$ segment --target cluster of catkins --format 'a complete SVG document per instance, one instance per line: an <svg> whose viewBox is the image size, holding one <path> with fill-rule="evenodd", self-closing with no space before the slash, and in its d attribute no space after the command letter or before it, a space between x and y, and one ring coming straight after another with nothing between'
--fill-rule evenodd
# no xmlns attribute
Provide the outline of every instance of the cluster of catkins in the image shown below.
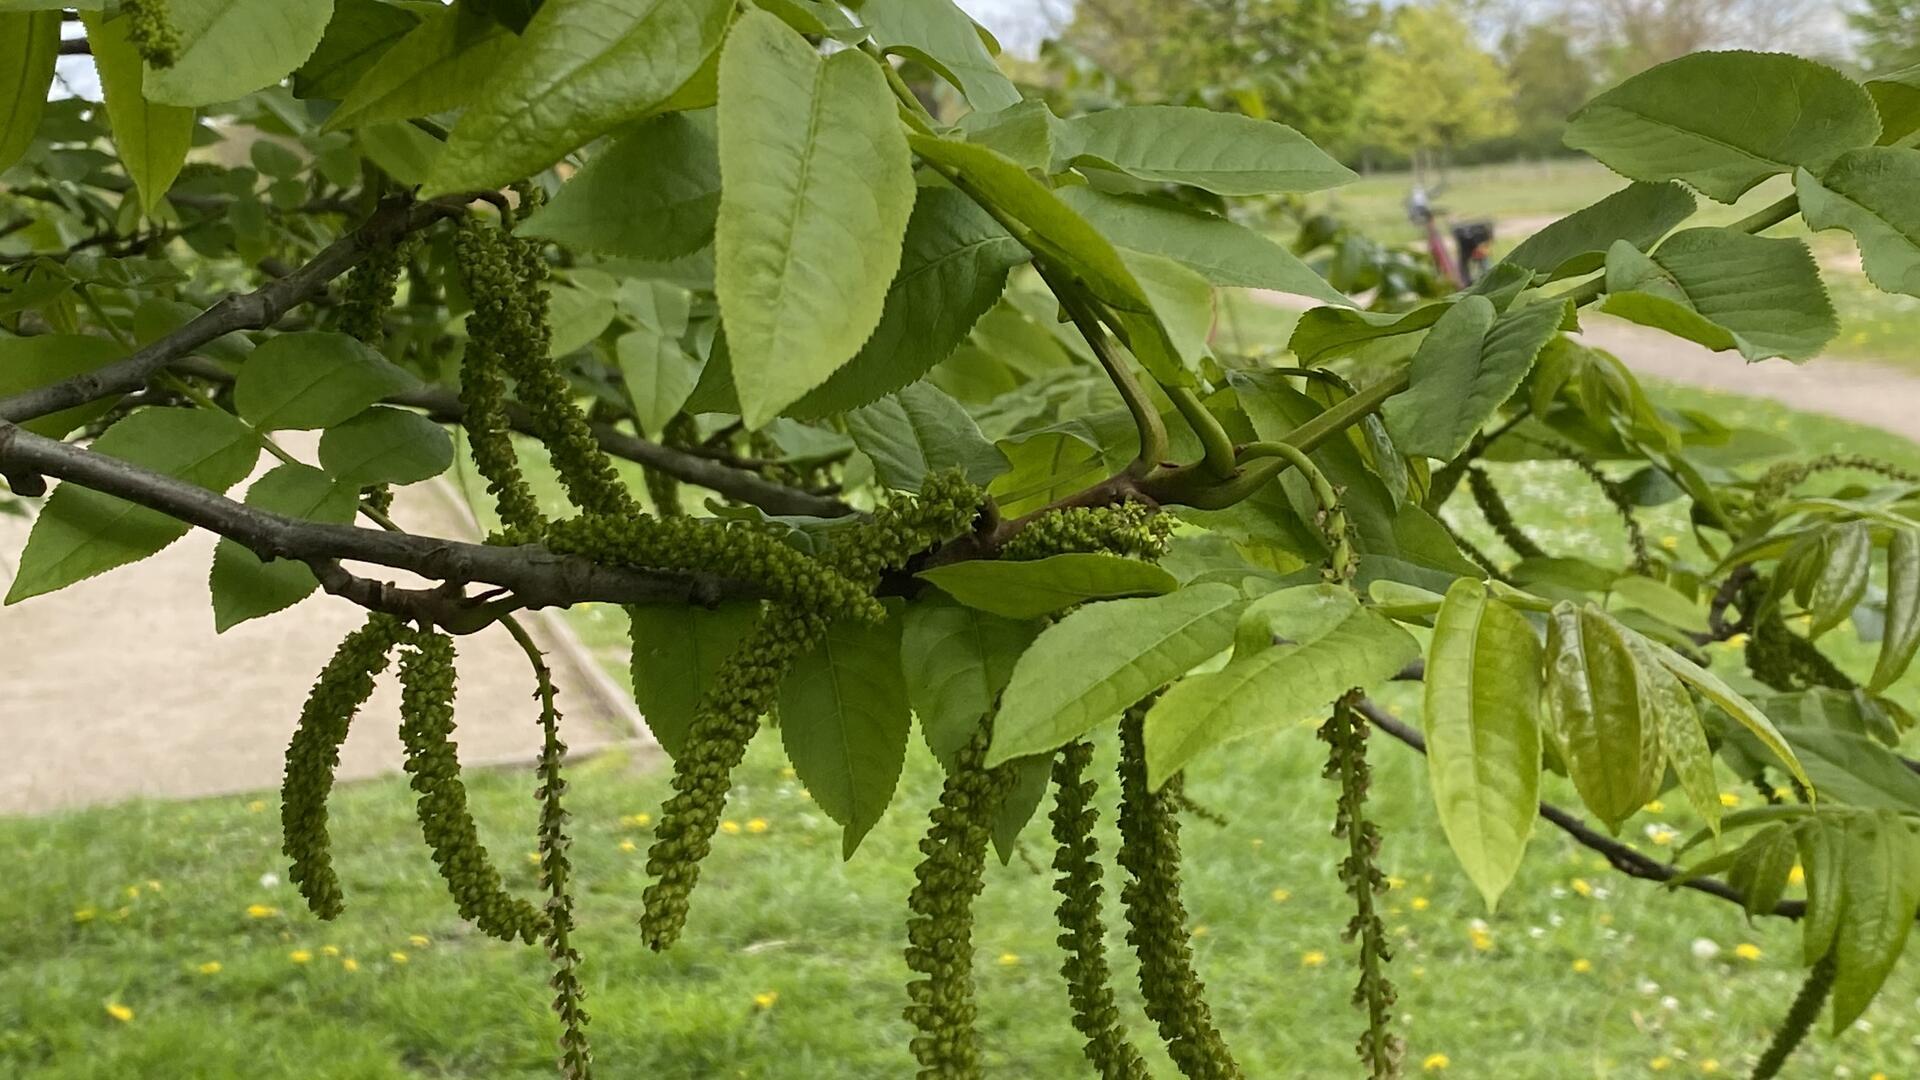
<svg viewBox="0 0 1920 1080"><path fill-rule="evenodd" d="M180 46L179 35L171 20L166 0L122 0L121 8L128 20L127 37L147 64L156 69L169 68L176 62Z"/></svg>

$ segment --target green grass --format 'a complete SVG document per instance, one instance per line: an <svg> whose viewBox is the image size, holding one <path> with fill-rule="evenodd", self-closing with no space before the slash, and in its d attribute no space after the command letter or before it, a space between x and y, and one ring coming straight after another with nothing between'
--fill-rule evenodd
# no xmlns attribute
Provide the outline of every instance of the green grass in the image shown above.
<svg viewBox="0 0 1920 1080"><path fill-rule="evenodd" d="M0 822L0 858L14 871L0 907L0 1075L25 1078L501 1078L549 1076L553 1035L539 952L477 937L457 919L421 844L404 782L384 779L342 787L331 818L349 910L332 925L313 920L284 878L272 795L122 806ZM632 816L656 811L666 785L657 760L617 751L574 766L572 800L586 969L603 1077L895 1078L910 1075L900 949L916 839L935 794L938 770L916 742L897 801L851 863L840 862L838 830L807 800L766 733L741 768L727 817L739 830L718 836L683 944L662 956L647 951L637 931L647 830ZM1400 881L1384 900L1411 1068L1445 1054L1451 1076L1552 1079L1742 1074L1798 984L1797 927L1771 919L1750 926L1729 904L1621 878L1591 853L1542 826L1514 888L1491 916L1452 861L1428 804L1422 760L1384 737L1373 752L1384 864ZM1332 870L1344 847L1328 835L1332 789L1319 775L1323 750L1304 725L1205 759L1192 770L1190 792L1230 823L1187 825L1187 899L1215 1014L1252 1077L1352 1076L1351 950L1339 937L1348 907ZM1023 857L992 870L977 922L981 1019L989 1076L1085 1076L1058 981L1044 823L1028 832ZM1858 1027L1838 1041L1814 1038L1792 1075L1912 1076L1920 1066L1909 1019L1920 990L1920 965L1908 959ZM1597 555L1620 542L1618 525L1581 479L1551 465L1498 467L1514 503L1548 547ZM1920 465L1920 449L1873 432L1748 400L1669 389L1663 400L1797 437L1813 451L1853 448ZM470 775L473 806L510 888L532 896L534 805L523 769ZM1690 831L1694 822L1672 800L1628 823L1623 835L1659 855L1648 828ZM1118 933L1111 948L1135 1041L1151 1045ZM588 642L611 656L621 629L618 618L581 617ZM1678 523L1653 514L1648 531L1685 549ZM1414 692L1397 686L1382 699L1412 718ZM1104 851L1114 844L1110 801L1100 824ZM1470 509L1451 516L1487 544ZM1695 956L1696 938L1717 944L1714 958ZM1571 793L1554 783L1548 797L1572 806ZM1109 871L1109 928L1119 924ZM1156 1076L1174 1075L1155 1049Z"/></svg>

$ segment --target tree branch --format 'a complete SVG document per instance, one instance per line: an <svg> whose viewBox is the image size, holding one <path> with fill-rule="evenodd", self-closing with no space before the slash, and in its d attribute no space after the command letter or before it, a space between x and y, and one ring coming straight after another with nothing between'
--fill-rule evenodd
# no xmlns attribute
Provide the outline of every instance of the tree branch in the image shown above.
<svg viewBox="0 0 1920 1080"><path fill-rule="evenodd" d="M359 263L373 250L391 244L401 236L458 213L469 199L463 195L421 203L404 196L385 200L362 225L333 242L293 272L249 293L229 295L177 330L102 368L50 385L0 399L0 422L19 423L103 398L141 389L157 371L226 333L269 327L294 306L322 293L330 281Z"/></svg>
<svg viewBox="0 0 1920 1080"><path fill-rule="evenodd" d="M566 606L579 602L716 604L725 599L763 596L753 585L704 575L604 566L583 558L557 554L537 545L497 546L307 521L246 506L199 486L102 454L34 434L0 420L0 470L54 477L126 500L234 540L263 559L285 558L314 563L351 559L411 572L433 580L457 584L488 583L510 591L516 607ZM354 582L323 568L318 571L331 590L370 607L382 602L407 608L409 614L472 609L457 596L441 596L438 609L408 591Z"/></svg>

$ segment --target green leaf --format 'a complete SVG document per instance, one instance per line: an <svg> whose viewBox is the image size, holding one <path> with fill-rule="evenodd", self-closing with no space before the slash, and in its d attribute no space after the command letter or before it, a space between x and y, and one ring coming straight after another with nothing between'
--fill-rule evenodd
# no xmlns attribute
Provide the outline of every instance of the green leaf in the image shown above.
<svg viewBox="0 0 1920 1080"><path fill-rule="evenodd" d="M1854 234L1867 278L1882 291L1920 297L1920 207L1912 196L1920 187L1920 149L1877 147L1845 153L1817 178L1805 170L1796 172L1796 185L1801 211L1810 229L1842 228Z"/></svg>
<svg viewBox="0 0 1920 1080"><path fill-rule="evenodd" d="M858 10L874 40L885 52L904 56L920 62L960 90L975 110L995 111L1021 103L1020 93L999 67L974 21L951 0L871 0Z"/></svg>
<svg viewBox="0 0 1920 1080"><path fill-rule="evenodd" d="M43 387L93 370L121 357L125 351L109 339L77 334L48 334L22 338L0 339L0 398ZM61 438L82 425L109 412L119 397L110 397L24 422L21 426L31 432L50 438Z"/></svg>
<svg viewBox="0 0 1920 1080"><path fill-rule="evenodd" d="M1682 681L1700 693L1754 735L1768 751L1776 756L1798 780L1810 788L1814 786L1788 744L1771 722L1753 703L1735 691L1716 675L1659 642L1641 638L1642 642L1662 664Z"/></svg>
<svg viewBox="0 0 1920 1080"><path fill-rule="evenodd" d="M1696 228L1677 233L1647 256L1625 241L1616 242L1608 253L1604 310L1721 351L1736 348L1750 361L1779 356L1801 361L1814 355L1837 333L1837 320L1807 245L1795 239L1758 237L1725 228Z"/></svg>
<svg viewBox="0 0 1920 1080"><path fill-rule="evenodd" d="M466 105L511 58L520 39L499 24L462 3L429 14L401 38L354 85L322 126L323 131L381 122L428 116Z"/></svg>
<svg viewBox="0 0 1920 1080"><path fill-rule="evenodd" d="M1900 142L1920 128L1920 64L1876 76L1867 81L1864 86L1877 107L1882 123L1881 146Z"/></svg>
<svg viewBox="0 0 1920 1080"><path fill-rule="evenodd" d="M1014 770L1014 782L995 812L992 830L993 843L1003 865L1010 863L1015 853L1018 836L1033 817L1050 786L1052 754L1044 754L1018 758L1007 765Z"/></svg>
<svg viewBox="0 0 1920 1080"><path fill-rule="evenodd" d="M1462 578L1449 590L1436 618L1426 665L1424 717L1430 785L1439 819L1451 847L1492 910L1517 871L1538 813L1541 743L1539 707L1541 691L1541 645L1526 618L1489 595L1483 583Z"/></svg>
<svg viewBox="0 0 1920 1080"><path fill-rule="evenodd" d="M36 135L53 78L60 40L61 12L53 10L33 13L0 14L0 94L0 163L1 172L21 159Z"/></svg>
<svg viewBox="0 0 1920 1080"><path fill-rule="evenodd" d="M1201 108L1160 105L1119 107L1066 120L1055 171L1067 164L1115 170L1146 181L1189 185L1227 196L1316 191L1350 182L1356 176L1295 130L1283 124Z"/></svg>
<svg viewBox="0 0 1920 1080"><path fill-rule="evenodd" d="M1731 203L1767 177L1804 167L1817 173L1848 149L1872 144L1880 132L1877 114L1865 90L1830 67L1783 53L1699 52L1651 68L1599 95L1572 116L1565 134L1566 145L1587 152L1628 178L1644 181L1682 180L1719 202Z"/></svg>
<svg viewBox="0 0 1920 1080"><path fill-rule="evenodd" d="M1864 599L1871 574L1873 548L1870 526L1862 520L1836 524L1827 530L1825 549L1826 558L1813 581L1809 606L1812 618L1808 636L1815 639L1848 619L1857 605Z"/></svg>
<svg viewBox="0 0 1920 1080"><path fill-rule="evenodd" d="M444 144L433 136L408 123L390 122L359 127L354 132L355 142L368 159L403 185L419 185L444 150Z"/></svg>
<svg viewBox="0 0 1920 1080"><path fill-rule="evenodd" d="M706 246L713 237L721 190L718 146L711 111L667 114L640 123L589 158L585 166L515 231L521 235L548 238L570 249L656 261L674 260Z"/></svg>
<svg viewBox="0 0 1920 1080"><path fill-rule="evenodd" d="M224 537L215 548L210 581L215 629L220 633L242 622L278 612L302 600L318 588L318 582L306 563L279 558L265 563L250 550ZM290 463L277 466L251 485L244 500L248 506L301 519L334 524L350 524L357 510L357 489L308 466Z"/></svg>
<svg viewBox="0 0 1920 1080"><path fill-rule="evenodd" d="M1907 767L1898 756L1865 734L1830 728L1795 725L1780 727L1781 734L1792 747L1825 803L1829 800L1842 805L1893 810L1920 815L1920 776Z"/></svg>
<svg viewBox="0 0 1920 1080"><path fill-rule="evenodd" d="M1656 795L1664 772L1653 705L1646 698L1643 678L1625 636L1631 632L1597 610L1563 602L1555 607L1548 623L1545 688L1553 738L1582 801L1613 830Z"/></svg>
<svg viewBox="0 0 1920 1080"><path fill-rule="evenodd" d="M423 416L403 409L375 406L327 429L321 436L318 450L321 467L347 487L357 488L383 484L406 485L442 475L452 465L453 444L445 429Z"/></svg>
<svg viewBox="0 0 1920 1080"><path fill-rule="evenodd" d="M1071 552L1034 560L969 560L926 569L918 575L966 605L1009 618L1022 619L1048 614L1085 601L1167 594L1177 589L1177 581L1166 571L1153 564L1121 556L1094 552Z"/></svg>
<svg viewBox="0 0 1920 1080"><path fill-rule="evenodd" d="M911 726L910 710L901 668L899 622L892 619L877 625L840 619L832 624L818 646L796 662L779 688L781 740L798 776L822 811L844 827L843 858L849 858L889 804L901 772Z"/></svg>
<svg viewBox="0 0 1920 1080"><path fill-rule="evenodd" d="M805 419L829 416L865 405L914 382L949 356L1004 292L1009 270L1026 260L1027 250L966 195L951 188L921 187L907 225L900 264L887 293L880 322L854 358L788 409L786 413Z"/></svg>
<svg viewBox="0 0 1920 1080"><path fill-rule="evenodd" d="M1003 697L986 763L991 766L1030 754L1047 754L1083 734L1228 647L1244 600L1235 586L1216 583L1192 586L1164 596L1091 604L1076 610L1042 632L1022 656Z"/></svg>
<svg viewBox="0 0 1920 1080"><path fill-rule="evenodd" d="M634 410L635 418L643 432L657 434L686 404L699 380L701 363L686 352L678 341L649 326L641 326L619 337L615 343L615 355Z"/></svg>
<svg viewBox="0 0 1920 1080"><path fill-rule="evenodd" d="M1811 814L1796 826L1799 854L1805 877L1807 911L1803 927L1804 962L1811 965L1827 955L1831 950L1845 903L1844 880L1845 823L1854 815L1824 811Z"/></svg>
<svg viewBox="0 0 1920 1080"><path fill-rule="evenodd" d="M1908 669L1920 647L1920 529L1895 529L1889 541L1887 559L1886 617L1879 654L1867 688L1870 693L1883 693Z"/></svg>
<svg viewBox="0 0 1920 1080"><path fill-rule="evenodd" d="M1713 765L1714 752L1694 701L1684 684L1661 664L1640 635L1630 632L1621 635L1633 655L1645 715L1651 720L1657 744L1692 806L1712 831L1718 833L1723 809Z"/></svg>
<svg viewBox="0 0 1920 1080"><path fill-rule="evenodd" d="M1454 305L1443 302L1424 305L1405 313L1362 311L1339 307L1318 307L1305 312L1297 322L1287 345L1302 365L1312 367L1347 354L1359 346L1378 339L1427 331Z"/></svg>
<svg viewBox="0 0 1920 1080"><path fill-rule="evenodd" d="M81 15L100 80L115 146L129 179L136 185L141 210L151 212L178 175L193 140L195 110L148 102L143 92L143 66L138 52L126 35L129 18L109 19L89 13Z"/></svg>
<svg viewBox="0 0 1920 1080"><path fill-rule="evenodd" d="M1545 227L1516 246L1501 263L1522 267L1549 281L1594 271L1603 266L1605 252L1616 242L1625 240L1641 251L1648 250L1672 229L1693 214L1697 203L1691 194L1677 183L1634 183Z"/></svg>
<svg viewBox="0 0 1920 1080"><path fill-rule="evenodd" d="M153 554L185 535L190 525L164 514L73 484L61 484L48 499L20 557L18 571L5 602L9 604L58 589ZM201 409L153 408L132 413L112 426L92 444L92 451L222 493L250 473L260 448L252 432L228 413Z"/></svg>
<svg viewBox="0 0 1920 1080"><path fill-rule="evenodd" d="M350 336L331 332L307 331L276 335L255 349L241 369L234 388L234 405L240 416L263 431L326 428L345 421L386 396L417 388L418 380Z"/></svg>
<svg viewBox="0 0 1920 1080"><path fill-rule="evenodd" d="M194 107L232 100L280 81L307 60L321 40L333 11L333 0L169 0L168 12L182 42L173 65L163 70L146 69L145 87L148 99L170 105Z"/></svg>
<svg viewBox="0 0 1920 1080"><path fill-rule="evenodd" d="M909 700L919 718L926 741L935 756L947 765L977 732L1011 677L1017 660L1038 634L1041 624L1037 621L1007 619L936 596L916 601L908 607L903 620L900 658Z"/></svg>
<svg viewBox="0 0 1920 1080"><path fill-rule="evenodd" d="M380 0L335 0L333 13L322 39L310 57L293 73L292 88L296 98L344 99L353 87L398 41L423 20L416 10Z"/></svg>
<svg viewBox="0 0 1920 1080"><path fill-rule="evenodd" d="M1676 591L1672 586L1652 578L1628 574L1609 583L1606 588L1612 598L1623 606L1646 613L1689 633L1706 633L1710 630L1705 613L1698 603Z"/></svg>
<svg viewBox="0 0 1920 1080"><path fill-rule="evenodd" d="M1372 687L1392 677L1421 655L1416 641L1387 617L1360 605L1347 589L1323 584L1285 588L1254 601L1239 621L1233 660L1218 672L1190 676L1176 683L1148 712L1143 730L1149 785L1157 788L1205 750L1249 735L1290 726L1325 712L1347 689Z"/></svg>
<svg viewBox="0 0 1920 1080"><path fill-rule="evenodd" d="M1061 125L1044 100L1024 100L1005 109L990 111L974 110L959 119L957 126L967 141L992 148L1027 169L1047 171L1053 159L1055 130Z"/></svg>
<svg viewBox="0 0 1920 1080"><path fill-rule="evenodd" d="M743 420L751 427L761 426L852 359L877 325L896 269L915 193L910 156L886 79L870 56L847 50L823 59L807 41L774 16L756 11L742 16L728 40L720 65L720 155L723 185L716 236L716 290L726 327Z"/></svg>
<svg viewBox="0 0 1920 1080"><path fill-rule="evenodd" d="M1569 309L1567 302L1539 302L1496 315L1493 303L1483 296L1468 296L1446 312L1435 324L1412 358L1409 390L1388 400L1383 416L1401 452L1445 460L1458 456L1482 427L1521 384L1543 347L1557 334Z"/></svg>
<svg viewBox="0 0 1920 1080"><path fill-rule="evenodd" d="M1897 814L1883 813L1853 815L1845 831L1839 865L1843 877L1844 909L1833 940L1837 969L1833 992L1833 1032L1842 1032L1856 1020L1877 993L1902 953L1920 903L1920 845L1911 826Z"/></svg>
<svg viewBox="0 0 1920 1080"><path fill-rule="evenodd" d="M1762 829L1740 849L1727 876L1727 882L1742 895L1744 908L1750 916L1770 913L1784 895L1797 854L1797 844L1792 828L1782 822Z"/></svg>
<svg viewBox="0 0 1920 1080"><path fill-rule="evenodd" d="M1181 203L1153 197L1108 194L1089 187L1067 187L1058 190L1060 199L1120 246L1177 260L1215 285L1265 289L1308 296L1334 304L1349 305L1353 302L1288 250L1247 227Z"/></svg>
<svg viewBox="0 0 1920 1080"><path fill-rule="evenodd" d="M555 358L564 357L590 344L611 324L615 316L614 302L611 297L569 285L556 285L549 290L550 321L553 328L549 342L549 355Z"/></svg>
<svg viewBox="0 0 1920 1080"><path fill-rule="evenodd" d="M927 383L917 382L878 401L845 414L847 429L859 449L872 459L878 480L887 487L917 493L927 476L958 468L970 482L984 486L1011 467L1005 455L983 437L974 419L954 399Z"/></svg>
<svg viewBox="0 0 1920 1080"><path fill-rule="evenodd" d="M631 605L626 609L631 621L631 673L636 705L653 736L671 757L680 756L700 700L713 686L716 673L760 615L759 603L734 602L711 608L680 604Z"/></svg>
<svg viewBox="0 0 1920 1080"><path fill-rule="evenodd" d="M517 46L460 117L420 194L424 196L498 187L546 168L570 151L624 123L653 114L694 75L722 38L733 5L725 0L545 0L528 25Z"/></svg>

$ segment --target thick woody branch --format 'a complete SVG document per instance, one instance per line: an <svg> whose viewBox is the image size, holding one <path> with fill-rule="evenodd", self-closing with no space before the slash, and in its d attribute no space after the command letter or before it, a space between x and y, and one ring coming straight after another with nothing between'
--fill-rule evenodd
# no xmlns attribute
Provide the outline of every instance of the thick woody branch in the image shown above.
<svg viewBox="0 0 1920 1080"><path fill-rule="evenodd" d="M439 582L492 584L511 592L514 607L567 606L577 602L715 604L725 599L760 596L760 591L748 584L701 575L606 566L581 558L558 554L536 545L496 546L307 521L249 507L198 486L101 454L31 433L0 420L0 469L9 473L50 476L126 500L236 541L263 559L284 558L314 563L353 560L408 571ZM424 601L390 590L379 592L336 577L334 589L358 601L379 600L421 608Z"/></svg>

